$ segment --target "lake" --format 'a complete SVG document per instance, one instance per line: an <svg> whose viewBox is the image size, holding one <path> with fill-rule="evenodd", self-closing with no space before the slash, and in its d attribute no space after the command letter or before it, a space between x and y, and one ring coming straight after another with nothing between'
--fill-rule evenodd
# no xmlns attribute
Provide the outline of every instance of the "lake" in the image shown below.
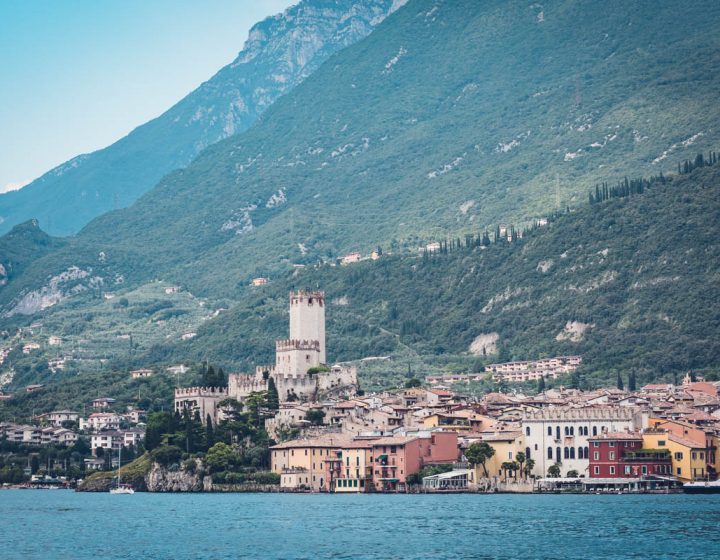
<svg viewBox="0 0 720 560"><path fill-rule="evenodd" d="M655 495L302 495L288 494L148 494L121 495L78 493L62 490L0 490L0 559L244 559L460 559L652 558L713 559L720 557L720 496Z"/></svg>

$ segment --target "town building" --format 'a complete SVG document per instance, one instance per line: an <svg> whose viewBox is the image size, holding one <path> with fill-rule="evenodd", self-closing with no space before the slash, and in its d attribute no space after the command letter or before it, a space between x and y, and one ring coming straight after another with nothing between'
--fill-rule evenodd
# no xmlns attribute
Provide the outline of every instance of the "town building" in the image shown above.
<svg viewBox="0 0 720 560"><path fill-rule="evenodd" d="M594 478L636 478L652 476L672 476L672 464L669 449L645 449L642 434L630 432L613 433L609 432L588 439L590 446L589 469L589 477Z"/></svg>
<svg viewBox="0 0 720 560"><path fill-rule="evenodd" d="M106 409L110 407L115 404L116 400L112 398L104 397L93 399L92 403L92 407L96 409Z"/></svg>
<svg viewBox="0 0 720 560"><path fill-rule="evenodd" d="M535 461L533 474L539 477L545 476L550 466L558 463L563 474L575 470L581 475L588 476L589 460L589 438L611 432L636 431L644 427L647 416L639 409L633 407L593 406L583 408L563 407L547 408L526 412L522 418L522 427L526 449L526 455Z"/></svg>
<svg viewBox="0 0 720 560"><path fill-rule="evenodd" d="M79 418L79 428L82 430L89 430L98 432L102 430L115 430L119 429L121 421L120 416L114 413L91 413L87 419Z"/></svg>

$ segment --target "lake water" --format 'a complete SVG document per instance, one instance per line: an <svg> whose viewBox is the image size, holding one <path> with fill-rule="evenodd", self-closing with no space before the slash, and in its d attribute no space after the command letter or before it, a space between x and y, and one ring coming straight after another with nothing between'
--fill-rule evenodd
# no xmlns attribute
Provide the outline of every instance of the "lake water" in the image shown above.
<svg viewBox="0 0 720 560"><path fill-rule="evenodd" d="M545 559L570 558L717 559L720 555L720 496L649 495L345 495L229 494L150 494L120 495L77 493L61 490L0 490L0 558L5 559L261 559L455 559L460 558Z"/></svg>

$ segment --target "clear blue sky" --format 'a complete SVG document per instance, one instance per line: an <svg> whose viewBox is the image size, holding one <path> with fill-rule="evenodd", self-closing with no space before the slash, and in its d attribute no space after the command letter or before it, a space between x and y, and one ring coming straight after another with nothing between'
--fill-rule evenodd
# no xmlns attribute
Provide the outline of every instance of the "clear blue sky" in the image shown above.
<svg viewBox="0 0 720 560"><path fill-rule="evenodd" d="M252 24L281 11L298 0L0 0L0 193L13 184L28 182L70 158L108 145L125 135L135 127L160 114L232 60L241 49Z"/></svg>

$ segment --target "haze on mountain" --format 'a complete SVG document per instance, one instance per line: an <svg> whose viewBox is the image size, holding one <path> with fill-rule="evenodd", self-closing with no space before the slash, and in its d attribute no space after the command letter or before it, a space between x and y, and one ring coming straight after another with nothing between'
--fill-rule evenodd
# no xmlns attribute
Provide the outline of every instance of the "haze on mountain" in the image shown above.
<svg viewBox="0 0 720 560"><path fill-rule="evenodd" d="M76 233L93 218L107 211L128 206L171 170L186 166L199 152L214 142L245 130L280 96L289 91L314 71L332 54L364 37L391 12L404 3L397 0L303 0L280 14L260 22L251 29L248 40L235 60L159 117L139 127L109 147L89 154L83 154L53 169L20 190L0 195L0 233L7 232L15 225L32 218L38 219L44 230L53 235L68 235Z"/></svg>

